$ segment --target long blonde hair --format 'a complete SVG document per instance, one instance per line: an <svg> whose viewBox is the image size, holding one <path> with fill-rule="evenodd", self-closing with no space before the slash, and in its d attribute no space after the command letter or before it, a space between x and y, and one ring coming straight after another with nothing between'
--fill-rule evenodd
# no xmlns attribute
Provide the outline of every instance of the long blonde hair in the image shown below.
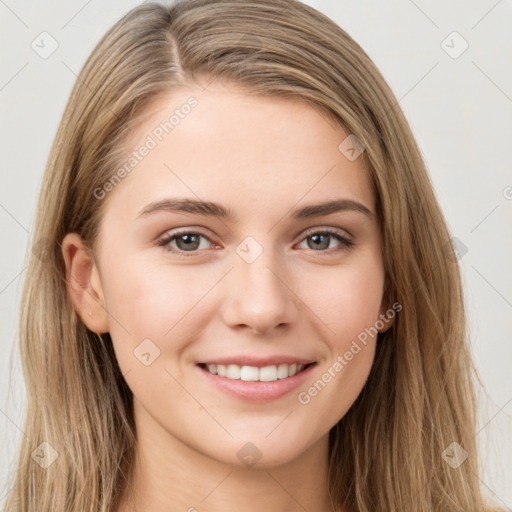
<svg viewBox="0 0 512 512"><path fill-rule="evenodd" d="M67 295L65 270L60 245L66 233L77 232L93 248L106 199L100 202L93 193L113 175L125 156L129 134L139 126L154 99L182 85L217 80L244 87L248 93L268 97L284 96L306 101L359 140L365 147L363 156L375 193L382 234L387 297L403 306L392 328L378 338L374 365L366 385L349 411L329 433L329 486L332 503L348 512L435 511L487 511L480 488L475 437L475 382L479 380L468 350L461 280L450 237L414 137L392 91L364 50L343 30L325 15L295 0L188 0L169 5L145 3L128 12L99 41L76 80L48 159L38 203L32 247L23 290L20 324L20 350L27 390L28 407L17 467L6 506L7 512L108 512L116 510L132 476L136 439L131 394L116 361L109 333L99 336L88 330L75 312ZM455 441L469 456L454 469L441 454ZM37 449L48 464L37 463Z"/></svg>

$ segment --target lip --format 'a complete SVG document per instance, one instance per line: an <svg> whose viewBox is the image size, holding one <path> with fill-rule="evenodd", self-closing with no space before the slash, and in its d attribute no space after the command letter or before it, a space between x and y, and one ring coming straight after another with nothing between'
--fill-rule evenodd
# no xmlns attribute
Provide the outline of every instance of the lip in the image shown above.
<svg viewBox="0 0 512 512"><path fill-rule="evenodd" d="M258 357L254 356L232 356L200 361L201 364L217 364L226 365L233 364L241 366L251 366L260 367L284 364L303 364L305 365L316 361L312 359L303 359L285 355L277 355L275 356Z"/></svg>
<svg viewBox="0 0 512 512"><path fill-rule="evenodd" d="M253 381L243 381L240 379L231 379L217 375L212 374L207 370L198 365L196 367L201 379L205 379L208 384L214 386L221 391L236 398L252 402L269 402L280 398L289 393L301 385L308 377L316 366L315 362L294 376L269 382ZM234 358L218 359L218 361L230 360ZM225 364L221 362L216 364ZM254 363L253 366L259 366ZM236 363L227 363L230 364L238 364Z"/></svg>

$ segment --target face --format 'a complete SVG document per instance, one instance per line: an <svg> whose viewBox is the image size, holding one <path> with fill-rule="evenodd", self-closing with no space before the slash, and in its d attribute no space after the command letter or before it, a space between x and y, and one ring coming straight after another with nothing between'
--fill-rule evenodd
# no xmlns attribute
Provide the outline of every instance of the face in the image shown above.
<svg viewBox="0 0 512 512"><path fill-rule="evenodd" d="M199 87L184 88L160 99L132 140L132 150L144 155L115 186L107 184L96 192L105 209L90 279L91 292L74 301L86 325L97 332L110 332L120 367L135 397L136 428L153 432L215 460L239 466L247 463L247 455L260 458L260 465L269 467L293 460L327 436L329 429L345 415L361 391L373 363L376 337L367 334L389 307L383 300L384 273L378 220L369 175L360 158L350 159L337 147L350 135L299 100L252 97L232 86L212 84L203 93ZM311 206L337 201L335 207L321 209ZM178 111L169 125L170 113Z"/></svg>

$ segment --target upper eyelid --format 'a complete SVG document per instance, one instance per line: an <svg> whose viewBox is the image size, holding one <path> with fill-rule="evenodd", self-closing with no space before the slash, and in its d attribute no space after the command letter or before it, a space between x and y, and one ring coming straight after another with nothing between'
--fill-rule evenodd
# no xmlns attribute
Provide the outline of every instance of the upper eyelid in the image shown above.
<svg viewBox="0 0 512 512"><path fill-rule="evenodd" d="M323 226L318 227L312 227L303 231L301 241L313 234L325 232L332 235L337 235L350 241L353 237L346 229L330 226ZM210 236L202 232L201 229L191 228L183 227L185 228L176 228L176 230L170 230L166 232L158 238L158 242L174 240L177 237L183 234L195 234L203 237L207 239L212 243L215 243ZM343 235L341 232L345 232L348 236Z"/></svg>

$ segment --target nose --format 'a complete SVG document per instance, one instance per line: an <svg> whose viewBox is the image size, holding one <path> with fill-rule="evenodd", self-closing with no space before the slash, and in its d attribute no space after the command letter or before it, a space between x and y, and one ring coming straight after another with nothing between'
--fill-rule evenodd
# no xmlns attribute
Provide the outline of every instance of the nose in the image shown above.
<svg viewBox="0 0 512 512"><path fill-rule="evenodd" d="M293 324L298 316L298 304L299 300L293 288L281 266L276 266L274 259L265 257L266 251L255 261L249 264L242 259L235 260L235 268L229 274L226 286L226 298L223 310L223 320L229 327L239 329L245 328L259 335L270 333L276 328L282 329Z"/></svg>

